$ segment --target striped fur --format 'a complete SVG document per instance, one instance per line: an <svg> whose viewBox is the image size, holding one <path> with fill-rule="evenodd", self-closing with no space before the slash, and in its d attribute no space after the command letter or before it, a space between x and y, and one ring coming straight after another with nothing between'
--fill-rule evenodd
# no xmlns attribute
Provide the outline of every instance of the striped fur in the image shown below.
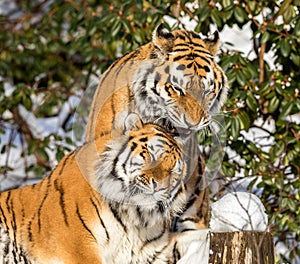
<svg viewBox="0 0 300 264"><path fill-rule="evenodd" d="M178 218L174 219L173 230L178 231L202 228L207 228L209 219L208 192L205 188L206 186L205 180L202 176L203 170L197 145L193 132L204 128L209 124L212 114L218 111L225 101L228 87L225 74L215 61L215 56L218 50L219 36L217 32L208 38L202 38L195 32L183 30L178 30L170 32L161 24L153 34L153 41L137 49L118 60L104 73L94 96L86 131L86 141L90 142L101 136L105 136L104 140L110 140L113 136L112 132L129 112L137 112L144 122L155 123L166 128L171 133L182 143L183 152L188 163L189 173L189 178L185 183L185 188L189 201L188 206ZM89 183L95 179L88 179Z"/></svg>
<svg viewBox="0 0 300 264"><path fill-rule="evenodd" d="M82 263L123 263L175 263L184 253L192 240L199 238L200 234L195 231L176 234L168 232L171 226L171 220L175 215L179 214L186 204L186 195L182 188L187 165L182 157L182 151L179 144L159 126L150 124L143 124L135 117L128 122L126 118L125 130L106 145L99 137L98 147L101 151L100 155L91 153L91 144L87 144L64 157L55 170L40 183L0 194L0 263L63 263L67 264ZM86 165L94 168L94 189L81 174L77 157L86 157Z"/></svg>

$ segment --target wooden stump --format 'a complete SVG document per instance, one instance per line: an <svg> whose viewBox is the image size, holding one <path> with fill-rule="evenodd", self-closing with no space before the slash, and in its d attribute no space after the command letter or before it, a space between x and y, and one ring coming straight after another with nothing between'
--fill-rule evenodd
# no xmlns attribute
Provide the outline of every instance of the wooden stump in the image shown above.
<svg viewBox="0 0 300 264"><path fill-rule="evenodd" d="M275 264L274 253L274 249L273 238L271 234L267 232L230 232L226 233L211 233L210 240L210 249L209 264Z"/></svg>

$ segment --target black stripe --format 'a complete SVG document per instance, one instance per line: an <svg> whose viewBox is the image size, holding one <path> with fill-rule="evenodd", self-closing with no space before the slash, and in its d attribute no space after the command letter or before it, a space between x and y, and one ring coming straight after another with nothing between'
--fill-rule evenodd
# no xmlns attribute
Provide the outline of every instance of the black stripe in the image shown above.
<svg viewBox="0 0 300 264"><path fill-rule="evenodd" d="M193 31L188 31L188 32L193 38L197 39L201 39L201 37L199 36L200 35Z"/></svg>
<svg viewBox="0 0 300 264"><path fill-rule="evenodd" d="M194 203L196 199L196 197L194 196L191 198L190 198L186 206L186 209L190 208Z"/></svg>
<svg viewBox="0 0 300 264"><path fill-rule="evenodd" d="M94 202L92 198L90 198L90 201L92 205L95 209L98 216L100 222L102 226L105 231L107 239L108 242L110 239L110 237L107 229L100 215L100 213L98 207L95 202Z"/></svg>
<svg viewBox="0 0 300 264"><path fill-rule="evenodd" d="M28 223L27 232L28 230L28 238L31 243L33 240L32 225L32 221L31 219Z"/></svg>
<svg viewBox="0 0 300 264"><path fill-rule="evenodd" d="M164 253L166 248L168 248L169 244L165 245L161 250L155 252L157 253L153 254L152 259L151 257L150 261L147 262L150 264L152 264L156 258L157 260L161 254ZM169 264L169 261L168 262Z"/></svg>
<svg viewBox="0 0 300 264"><path fill-rule="evenodd" d="M66 157L65 158L63 161L63 163L59 171L59 174L60 176L63 172L64 168L68 163L68 161L74 153L72 152Z"/></svg>
<svg viewBox="0 0 300 264"><path fill-rule="evenodd" d="M175 57L174 56L173 61L174 61L183 60L181 59L186 59L186 56L188 55L179 55Z"/></svg>
<svg viewBox="0 0 300 264"><path fill-rule="evenodd" d="M173 247L173 257L174 261L176 261L180 259L180 254L177 248L177 243L176 241Z"/></svg>
<svg viewBox="0 0 300 264"><path fill-rule="evenodd" d="M212 59L208 58L210 57L202 56L197 56L196 59L200 59L204 61L205 63L206 61L206 64L211 65L212 63ZM201 62L201 64L197 63L198 66L199 64L199 68L203 68L204 66L203 65L204 63Z"/></svg>
<svg viewBox="0 0 300 264"><path fill-rule="evenodd" d="M11 195L11 191L8 191L7 196L5 201L6 207L9 213L11 213L9 203Z"/></svg>
<svg viewBox="0 0 300 264"><path fill-rule="evenodd" d="M183 35L179 34L175 37L185 41L186 39L187 38Z"/></svg>
<svg viewBox="0 0 300 264"><path fill-rule="evenodd" d="M142 222L143 224L144 220L143 214L139 205L137 205L136 208L136 212L138 217L140 221L141 222Z"/></svg>
<svg viewBox="0 0 300 264"><path fill-rule="evenodd" d="M13 240L15 244L17 240L16 241L17 233L17 228L16 217L14 208L13 203L13 199L10 199L11 209L12 209L11 222L11 226L13 230ZM15 258L17 257L15 256L14 256Z"/></svg>
<svg viewBox="0 0 300 264"><path fill-rule="evenodd" d="M50 184L51 186L50 177L48 177L47 180L47 186L46 191L44 195L40 205L37 212L38 222L38 229L40 233L41 227L41 211L43 207L45 201L48 196L49 190Z"/></svg>
<svg viewBox="0 0 300 264"><path fill-rule="evenodd" d="M191 228L186 228L179 231L181 232L194 231L196 230Z"/></svg>
<svg viewBox="0 0 300 264"><path fill-rule="evenodd" d="M139 142L147 142L148 141L148 137L141 137L143 138L139 138Z"/></svg>
<svg viewBox="0 0 300 264"><path fill-rule="evenodd" d="M7 219L1 206L0 207L0 224L5 225L3 226L7 227Z"/></svg>
<svg viewBox="0 0 300 264"><path fill-rule="evenodd" d="M173 49L173 52L187 52L185 51L189 52L190 51L189 48L177 48Z"/></svg>
<svg viewBox="0 0 300 264"><path fill-rule="evenodd" d="M194 46L192 47L197 47L204 48L204 46L202 44L193 42L191 44Z"/></svg>
<svg viewBox="0 0 300 264"><path fill-rule="evenodd" d="M59 186L58 181L56 178L54 181L54 185L55 189L59 192L59 202L60 206L64 219L64 221L67 227L69 226L67 212L66 214L66 209L64 197L64 190L62 186Z"/></svg>
<svg viewBox="0 0 300 264"><path fill-rule="evenodd" d="M96 239L91 231L87 226L82 217L79 211L79 208L77 202L76 204L76 213L82 225L87 232L88 230L88 232L94 239L95 241Z"/></svg>
<svg viewBox="0 0 300 264"><path fill-rule="evenodd" d="M179 47L184 47L182 48L190 47L190 44L185 42L181 42L179 43L178 43L174 45L174 49L178 48Z"/></svg>
<svg viewBox="0 0 300 264"><path fill-rule="evenodd" d="M138 146L136 142L132 142L131 146L130 147L131 152L133 152L137 147Z"/></svg>
<svg viewBox="0 0 300 264"><path fill-rule="evenodd" d="M147 239L147 240L143 246L142 245L141 251L143 247L144 248L146 245L156 241L163 237L166 232L167 232L166 227L164 222L164 225L162 231L156 236L150 239Z"/></svg>
<svg viewBox="0 0 300 264"><path fill-rule="evenodd" d="M110 204L110 208L112 213L116 220L117 220L124 230L125 233L127 233L127 228L125 224L123 222L118 212L114 207L112 204Z"/></svg>

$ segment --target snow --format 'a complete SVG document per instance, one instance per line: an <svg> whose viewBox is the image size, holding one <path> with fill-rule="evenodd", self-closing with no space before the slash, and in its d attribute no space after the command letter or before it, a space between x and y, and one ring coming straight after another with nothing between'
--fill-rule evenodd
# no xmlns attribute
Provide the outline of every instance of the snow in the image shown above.
<svg viewBox="0 0 300 264"><path fill-rule="evenodd" d="M210 242L209 235L208 232L206 238L202 240L192 241L186 253L177 263L178 264L196 264L194 263L201 264L207 264L209 260L209 256L210 250L209 251Z"/></svg>
<svg viewBox="0 0 300 264"><path fill-rule="evenodd" d="M219 200L211 204L211 214L210 227L206 237L203 237L201 240L193 241L190 245L185 255L178 262L178 264L192 264L196 263L203 264L208 264L209 258L209 254L213 254L209 246L210 245L209 232L227 232L250 231L254 231L261 232L268 231L268 219L263 204L257 196L251 193L243 192L233 192L225 195Z"/></svg>
<svg viewBox="0 0 300 264"><path fill-rule="evenodd" d="M233 192L227 194L211 205L211 213L210 232L255 231L268 231L268 221L265 209L258 197L251 193L239 192ZM25 117L33 132L37 138L41 138L45 137L51 133L58 133L62 135L65 133L61 128L62 123L73 107L79 104L77 100L66 103L57 117L49 118L37 118L31 113L24 108L20 109L21 115ZM251 31L249 24L240 29L236 25L232 28L225 26L224 30L220 33L222 42L221 47L240 51L247 55L252 59L255 57ZM209 247L209 235L206 239L194 241L191 243L187 253L177 264L199 263L204 264L208 263ZM15 185L18 180L22 179L21 158L21 147L19 148L13 148L7 164L14 168L15 177L0 179L0 189L9 186ZM264 136L261 131L252 129L247 132L243 131L245 137L253 142L263 144L269 147L273 144L274 139L270 137L264 141L254 142L260 136ZM0 5L0 14L6 14L13 11L16 7L15 1L4 0ZM186 18L183 22L188 30L193 30L196 24ZM13 86L5 82L5 96L9 96L14 90ZM274 69L273 58L273 54L270 52L265 55L269 65ZM290 122L300 122L300 115L288 116ZM8 142L8 138L9 132L1 136L1 144ZM6 164L6 160L4 155L0 155L0 166ZM288 250L281 241L280 252L284 254L283 250ZM246 186L236 188L236 190L245 190ZM178 21L169 19L170 25ZM247 186L249 178L243 180ZM228 42L234 42L234 46L228 45ZM14 13L14 17L20 14ZM31 159L29 163L34 162ZM166 21L169 18L165 17ZM18 147L22 144L18 144Z"/></svg>
<svg viewBox="0 0 300 264"><path fill-rule="evenodd" d="M255 195L250 193L244 192L232 192L234 193L229 193L224 196L219 200L211 205L211 215L210 228L212 232L224 232L247 231L259 231L261 232L268 231L268 218L263 205L259 198Z"/></svg>

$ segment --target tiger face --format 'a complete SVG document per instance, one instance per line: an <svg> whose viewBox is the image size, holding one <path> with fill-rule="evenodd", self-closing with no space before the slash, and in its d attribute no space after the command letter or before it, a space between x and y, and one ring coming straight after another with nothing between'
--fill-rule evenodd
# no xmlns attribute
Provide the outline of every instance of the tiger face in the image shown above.
<svg viewBox="0 0 300 264"><path fill-rule="evenodd" d="M184 30L178 30L169 32L162 23L154 32L152 42L145 45L126 55L117 61L103 74L95 95L87 126L86 140L90 141L114 129L114 124L124 121L124 117L130 112L137 112L144 123L154 123L164 127L172 134L187 136L193 131L197 131L207 126L215 112L219 111L226 98L228 88L226 76L215 60L215 56L218 50L219 42L219 35L216 31L211 37L203 38L195 32Z"/></svg>
<svg viewBox="0 0 300 264"><path fill-rule="evenodd" d="M215 62L214 57L218 49L219 37L217 31L211 38L203 39L195 32L178 30L179 31L168 32L162 24L157 29L153 37L154 49L151 56L154 58L160 58L147 61L140 66L134 78L133 89L137 112L148 121L153 120L159 124L168 125L171 131L179 132L197 131L208 125L212 114L219 110L225 99L227 91L227 81L223 72Z"/></svg>
<svg viewBox="0 0 300 264"><path fill-rule="evenodd" d="M166 131L157 125L149 124L143 124L136 114L130 114L126 120L125 134L118 138L111 141L103 153L96 173L97 175L98 189L101 195L107 199L124 204L131 204L149 207L156 207L161 205L170 206L179 190L185 174L185 164L182 158L180 146Z"/></svg>

